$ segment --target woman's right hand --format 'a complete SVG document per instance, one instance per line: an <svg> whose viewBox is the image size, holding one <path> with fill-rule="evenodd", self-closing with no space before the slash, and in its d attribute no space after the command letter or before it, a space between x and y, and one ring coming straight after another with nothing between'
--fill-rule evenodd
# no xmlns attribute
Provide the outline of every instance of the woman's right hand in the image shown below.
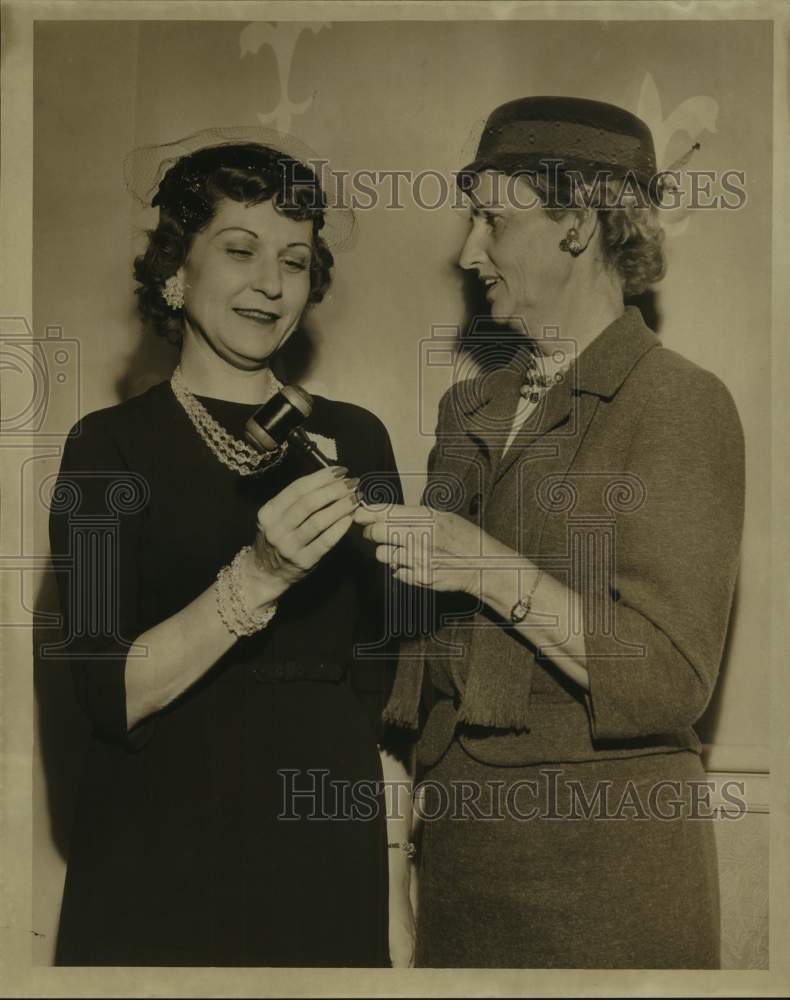
<svg viewBox="0 0 790 1000"><path fill-rule="evenodd" d="M349 469L335 465L297 479L259 509L257 517L257 532L252 555L247 567L246 591L256 604L263 605L275 600L287 589L310 572L315 566L343 537L353 522L353 515L360 502L355 490L359 480L346 478Z"/></svg>

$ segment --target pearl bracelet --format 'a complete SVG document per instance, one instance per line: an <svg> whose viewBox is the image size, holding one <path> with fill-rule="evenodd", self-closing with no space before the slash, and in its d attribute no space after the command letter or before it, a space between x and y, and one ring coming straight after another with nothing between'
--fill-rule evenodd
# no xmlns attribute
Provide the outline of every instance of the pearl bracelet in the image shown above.
<svg viewBox="0 0 790 1000"><path fill-rule="evenodd" d="M259 612L252 611L248 606L244 597L241 584L241 561L251 550L251 546L247 545L240 550L229 565L221 568L217 576L215 587L218 613L225 627L236 637L250 636L267 627L277 610L277 601L273 602Z"/></svg>

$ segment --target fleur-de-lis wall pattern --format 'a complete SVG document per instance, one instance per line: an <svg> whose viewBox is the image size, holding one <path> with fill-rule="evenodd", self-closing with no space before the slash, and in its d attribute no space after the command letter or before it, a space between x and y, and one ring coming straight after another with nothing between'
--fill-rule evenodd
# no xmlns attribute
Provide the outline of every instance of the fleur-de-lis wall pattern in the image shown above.
<svg viewBox="0 0 790 1000"><path fill-rule="evenodd" d="M719 105L715 99L702 95L686 98L664 118L661 100L654 78L648 72L642 84L636 113L648 126L653 134L658 170L670 169L672 165L669 159L671 143L678 132L683 132L689 137L688 148L704 137L704 133L716 133ZM663 213L662 224L668 236L676 236L685 231L689 222L689 213L687 208L680 207ZM678 187L683 188L682 177Z"/></svg>
<svg viewBox="0 0 790 1000"><path fill-rule="evenodd" d="M239 35L240 57L256 55L267 49L271 50L276 63L279 86L279 100L272 111L256 113L260 124L286 133L290 131L294 117L304 114L314 102L314 93L300 103L292 101L289 92L289 82L295 54L299 38L306 32L317 34L325 29L331 29L331 24L324 22L255 22L244 27Z"/></svg>

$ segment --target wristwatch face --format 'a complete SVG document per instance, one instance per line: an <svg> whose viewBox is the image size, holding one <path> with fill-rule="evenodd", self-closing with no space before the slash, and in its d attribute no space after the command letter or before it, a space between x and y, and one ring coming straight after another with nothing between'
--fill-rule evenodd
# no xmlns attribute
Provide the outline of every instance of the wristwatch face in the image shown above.
<svg viewBox="0 0 790 1000"><path fill-rule="evenodd" d="M529 605L523 600L519 600L514 606L511 611L510 618L513 623L519 623L523 621L527 615L529 610Z"/></svg>

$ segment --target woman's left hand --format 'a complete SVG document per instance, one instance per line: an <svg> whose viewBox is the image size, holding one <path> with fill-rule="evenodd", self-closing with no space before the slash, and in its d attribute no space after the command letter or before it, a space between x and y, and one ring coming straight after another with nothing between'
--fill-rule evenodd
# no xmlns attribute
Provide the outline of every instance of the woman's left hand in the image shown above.
<svg viewBox="0 0 790 1000"><path fill-rule="evenodd" d="M422 506L393 505L379 511L361 505L354 514L354 521L365 526L363 536L377 544L376 560L392 567L395 579L413 586L427 587L437 591L463 592L479 597L481 592L482 556L513 554L508 549L486 534L475 524L454 513L441 511Z"/></svg>

